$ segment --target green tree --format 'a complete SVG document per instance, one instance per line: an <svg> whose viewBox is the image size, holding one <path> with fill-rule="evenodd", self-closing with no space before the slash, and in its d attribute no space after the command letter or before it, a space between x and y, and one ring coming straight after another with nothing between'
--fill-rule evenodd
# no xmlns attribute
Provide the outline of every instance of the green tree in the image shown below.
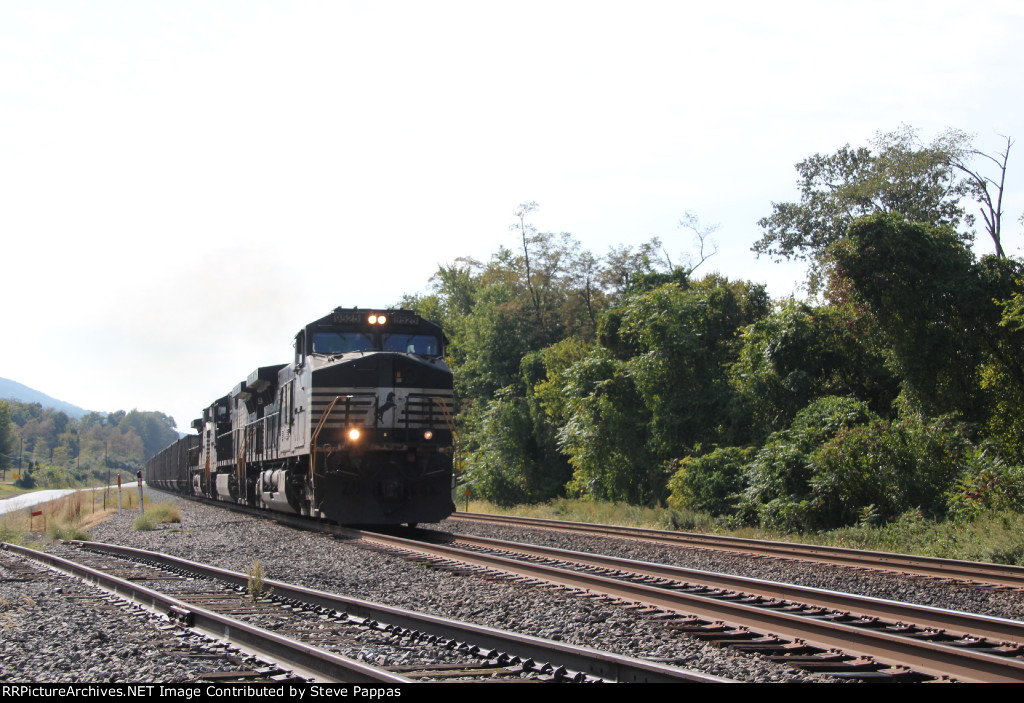
<svg viewBox="0 0 1024 703"><path fill-rule="evenodd" d="M5 470L13 464L11 457L15 451L15 445L14 426L11 420L11 412L10 407L7 402L0 401L0 470Z"/></svg>
<svg viewBox="0 0 1024 703"><path fill-rule="evenodd" d="M119 424L119 428L122 433L134 432L142 441L143 452L140 458L143 463L178 439L173 418L160 412L150 411L139 411L134 409L125 415Z"/></svg>
<svg viewBox="0 0 1024 703"><path fill-rule="evenodd" d="M764 233L752 250L780 259L810 260L813 267L812 281L815 285L821 273L821 257L829 245L841 238L856 218L881 213L898 213L908 220L933 225L943 225L955 230L965 223L969 226L973 219L965 214L960 200L971 192L971 186L951 162L970 148L967 135L948 132L927 145L922 144L913 128L905 125L889 134L878 133L868 147L852 148L847 144L832 155L816 154L795 165L799 175L800 202L772 203L773 213L758 222Z"/></svg>
<svg viewBox="0 0 1024 703"><path fill-rule="evenodd" d="M753 423L753 436L758 439L788 426L799 411L815 399L830 395L855 397L868 403L876 413L887 415L898 392L897 383L885 366L883 357L876 349L869 321L850 306L828 305L816 306L791 300L782 303L771 314L747 327L742 334L742 347L737 361L730 370L731 381Z"/></svg>
<svg viewBox="0 0 1024 703"><path fill-rule="evenodd" d="M737 431L732 414L735 394L728 381L728 369L735 362L740 348L738 331L769 313L769 300L763 286L742 282L731 282L717 275L711 275L686 287L672 283L628 298L609 320L615 324L614 341L610 330L607 336L611 348L628 357L630 374L651 416L650 434L652 454L664 460L685 456L702 444L735 443Z"/></svg>
<svg viewBox="0 0 1024 703"><path fill-rule="evenodd" d="M809 527L828 528L854 524L860 520L883 521L893 519L910 510L920 510L931 519L944 518L946 511L946 492L952 488L965 467L973 463L976 450L964 425L946 418L929 421L919 416L913 415L893 422L877 419L862 425L844 428L811 455L808 462L811 473L808 498L811 509L807 512Z"/></svg>
<svg viewBox="0 0 1024 703"><path fill-rule="evenodd" d="M1024 347L1024 280L1016 279L1013 294L1001 298L998 303L1002 311L997 334L996 351L981 371L982 385L987 394L991 410L986 428L988 435L995 440L1004 457L1013 463L1024 464L1024 371L1022 367L1021 351Z"/></svg>
<svg viewBox="0 0 1024 703"><path fill-rule="evenodd" d="M734 416L735 393L728 382L728 369L735 361L739 346L738 331L768 313L768 299L763 287L713 275L692 283L684 279L627 295L620 305L606 313L599 336L602 346L561 373L565 405L550 404L566 417L558 438L574 469L573 490L583 490L598 497L649 504L667 497L667 480L676 460L706 451L702 447L734 442L747 432Z"/></svg>
<svg viewBox="0 0 1024 703"><path fill-rule="evenodd" d="M499 505L507 506L536 501L529 479L533 472L529 460L531 452L528 445L531 439L529 414L524 400L513 385L498 390L482 409L478 409L468 421L473 428L474 446L465 463L467 481L478 493Z"/></svg>
<svg viewBox="0 0 1024 703"><path fill-rule="evenodd" d="M568 456L574 471L568 490L606 500L618 500L638 504L650 503L659 497L664 481L660 468L649 453L647 431L649 414L631 377L627 363L613 358L603 349L598 348L566 370L564 391L567 401L568 420L559 430L559 446Z"/></svg>
<svg viewBox="0 0 1024 703"><path fill-rule="evenodd" d="M968 421L983 421L990 410L981 383L983 365L995 356L1003 360L1007 370L1024 378L1018 347L1012 347L1021 338L999 329L1002 311L997 301L1009 298L1023 272L1018 261L988 257L978 263L960 238L951 229L908 222L897 214L864 217L851 225L848 236L829 249L828 256L834 270L836 289L841 289L868 311L885 340L887 363L900 380L904 399L917 411L932 417L958 411Z"/></svg>
<svg viewBox="0 0 1024 703"><path fill-rule="evenodd" d="M716 515L732 515L735 511L744 484L745 466L750 463L756 451L755 447L720 447L705 455L684 458L676 462L675 471L669 482L670 495L668 504L677 509L687 508Z"/></svg>

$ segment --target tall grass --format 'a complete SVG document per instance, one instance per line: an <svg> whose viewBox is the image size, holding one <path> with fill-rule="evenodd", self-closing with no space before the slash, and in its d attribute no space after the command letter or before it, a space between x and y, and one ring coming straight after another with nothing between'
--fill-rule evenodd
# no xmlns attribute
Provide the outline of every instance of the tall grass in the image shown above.
<svg viewBox="0 0 1024 703"><path fill-rule="evenodd" d="M159 503L146 508L144 512L134 522L133 529L137 531L146 531L155 529L157 525L168 523L181 523L181 517L180 512L172 503Z"/></svg>
<svg viewBox="0 0 1024 703"><path fill-rule="evenodd" d="M982 513L971 522L931 521L912 511L896 520L879 526L863 525L813 533L796 534L762 530L754 527L736 527L723 520L701 513L660 508L642 508L622 504L570 499L557 499L548 503L501 508L483 501L470 501L468 511L495 514L719 534L758 539L799 542L974 561L1024 565L1024 514L1008 511ZM465 503L459 502L458 508L465 511Z"/></svg>
<svg viewBox="0 0 1024 703"><path fill-rule="evenodd" d="M80 491L31 507L0 516L0 541L25 545L47 539L53 540L80 539L90 539L85 527L99 519L103 514L98 508L96 500L91 491ZM33 517L30 512L41 511L42 515Z"/></svg>
<svg viewBox="0 0 1024 703"><path fill-rule="evenodd" d="M673 525L673 511L666 508L649 508L625 504L562 498L540 504L515 506L511 508L501 508L485 501L473 500L469 502L469 511L482 513L605 524L672 529ZM460 502L458 506L460 510L465 510L465 502Z"/></svg>

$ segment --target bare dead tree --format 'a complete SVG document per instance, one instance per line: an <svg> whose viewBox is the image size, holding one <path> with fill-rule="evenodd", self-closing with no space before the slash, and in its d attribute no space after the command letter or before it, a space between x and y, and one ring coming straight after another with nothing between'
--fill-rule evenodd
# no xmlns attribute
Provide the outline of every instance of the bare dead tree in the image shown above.
<svg viewBox="0 0 1024 703"><path fill-rule="evenodd" d="M951 164L966 175L969 182L971 191L981 205L980 209L989 234L995 245L996 255L1000 258L1006 257L1001 241L1001 229L1002 203L1009 151L1014 143L1011 137L1004 135L998 135L1006 141L1005 149L994 156L972 148L951 158ZM982 173L981 169L973 169L968 166L966 157L978 156L993 163L998 170L998 181Z"/></svg>
<svg viewBox="0 0 1024 703"><path fill-rule="evenodd" d="M713 233L719 229L720 224L703 225L695 214L687 210L679 222L679 227L693 231L696 236L696 242L698 249L696 263L691 255L687 257L688 270L686 272L688 276L709 258L718 252L718 244L709 238ZM708 247L712 248L710 252L705 251Z"/></svg>
<svg viewBox="0 0 1024 703"><path fill-rule="evenodd" d="M519 222L510 227L513 231L518 230L521 234L524 254L526 282L538 321L542 319L539 296L534 286L530 263L529 248L529 241L537 231L534 227L526 223L525 219L528 214L539 208L538 202L532 201L528 203L522 202L514 213Z"/></svg>

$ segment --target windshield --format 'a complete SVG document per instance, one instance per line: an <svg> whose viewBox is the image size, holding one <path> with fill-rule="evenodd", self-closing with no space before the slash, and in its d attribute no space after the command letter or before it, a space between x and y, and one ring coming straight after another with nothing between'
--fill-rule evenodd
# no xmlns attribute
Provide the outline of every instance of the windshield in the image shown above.
<svg viewBox="0 0 1024 703"><path fill-rule="evenodd" d="M372 335L358 332L318 332L313 335L312 346L312 353L317 354L333 355L359 351L373 350L375 347Z"/></svg>
<svg viewBox="0 0 1024 703"><path fill-rule="evenodd" d="M388 351L395 351L436 357L440 355L440 345L439 340L435 335L415 334L384 334L383 339L383 350Z"/></svg>

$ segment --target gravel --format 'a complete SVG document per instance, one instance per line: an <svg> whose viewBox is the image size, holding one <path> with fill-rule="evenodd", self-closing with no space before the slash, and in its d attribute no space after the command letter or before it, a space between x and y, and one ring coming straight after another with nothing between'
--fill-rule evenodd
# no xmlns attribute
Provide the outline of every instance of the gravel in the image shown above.
<svg viewBox="0 0 1024 703"><path fill-rule="evenodd" d="M1024 620L1024 591L911 575L838 566L824 567L800 561L729 553L697 548L661 546L653 543L523 528L503 528L484 523L468 523L460 520L442 528L452 532L594 553L806 586L1017 620Z"/></svg>
<svg viewBox="0 0 1024 703"><path fill-rule="evenodd" d="M720 649L670 631L656 620L640 618L620 607L558 591L452 573L358 547L347 542L171 497L181 510L182 522L144 533L131 529L137 514L129 510L90 530L91 539L164 552L246 573L258 558L269 578L395 606L600 649L672 663L707 674L749 682L811 682L829 679L779 665L759 656ZM88 611L82 615L66 596L81 589L62 577L36 582L6 582L0 566L0 681L188 681L209 667L185 656L170 655L147 639L150 633L161 634L154 624L136 626L130 634L112 625L109 614ZM955 586L935 581L841 568L822 569L791 561L728 555L697 549L667 547L629 541L460 522L423 527L476 534L783 581L1019 619L1024 610L1021 592Z"/></svg>
<svg viewBox="0 0 1024 703"><path fill-rule="evenodd" d="M225 656L224 649L199 636L177 637L160 627L161 622L135 606L113 607L104 601L101 592L75 579L55 574L45 579L24 581L0 581L0 681L7 683L106 683L143 681L177 683L194 681L201 673L241 668ZM0 578L9 576L0 566Z"/></svg>

